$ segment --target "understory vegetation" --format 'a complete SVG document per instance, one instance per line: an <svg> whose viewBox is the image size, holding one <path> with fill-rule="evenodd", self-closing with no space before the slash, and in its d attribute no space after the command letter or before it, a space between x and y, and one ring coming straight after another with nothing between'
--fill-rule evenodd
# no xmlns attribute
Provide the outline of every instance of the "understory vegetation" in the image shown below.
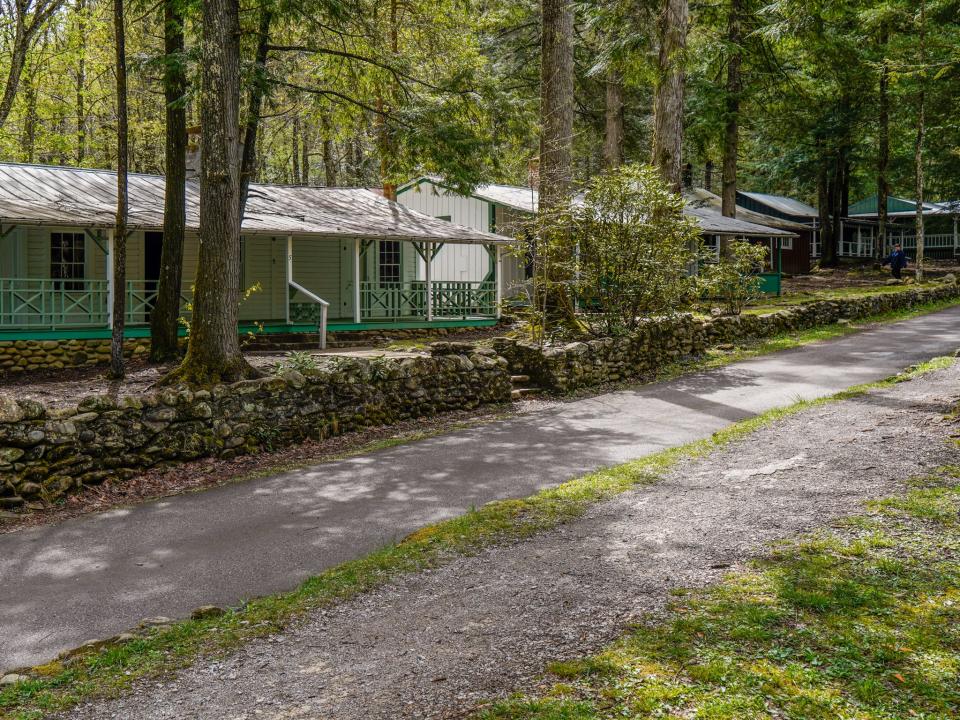
<svg viewBox="0 0 960 720"><path fill-rule="evenodd" d="M960 712L960 494L957 468L940 477L927 478L908 494L872 503L867 514L837 523L838 529L779 544L770 555L744 571L731 574L718 586L695 592L677 592L669 620L635 628L602 654L580 660L556 662L549 667L550 683L538 697L514 698L478 715L483 720L598 720L602 718L700 718L714 720L749 720L758 718L889 720L911 718L956 718Z"/></svg>

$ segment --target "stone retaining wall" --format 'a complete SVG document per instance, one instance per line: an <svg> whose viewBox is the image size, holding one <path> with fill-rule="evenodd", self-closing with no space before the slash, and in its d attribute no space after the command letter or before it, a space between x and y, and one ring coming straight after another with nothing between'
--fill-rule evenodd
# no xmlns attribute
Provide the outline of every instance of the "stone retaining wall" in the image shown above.
<svg viewBox="0 0 960 720"><path fill-rule="evenodd" d="M497 353L508 360L512 372L529 375L534 382L548 390L562 392L651 374L665 365L701 355L709 348L725 344L734 344L870 316L889 311L960 297L960 287L953 282L936 287L833 301L818 301L766 314L698 319L688 315L649 321L631 335L572 343L542 350L536 346L506 338L498 338L493 342Z"/></svg>
<svg viewBox="0 0 960 720"><path fill-rule="evenodd" d="M17 507L34 500L50 501L84 485L95 485L111 475L123 477L153 466L211 456L225 458L312 438L321 438L360 428L510 400L511 385L506 362L487 348L464 354L398 359L330 358L321 369L213 387L210 391L168 390L143 396L114 399L103 395L84 398L75 407L50 409L39 403L0 393L0 509Z"/></svg>
<svg viewBox="0 0 960 720"><path fill-rule="evenodd" d="M843 300L815 302L763 315L701 319L686 315L650 321L629 336L579 342L544 350L509 338L495 338L492 349L461 342L434 342L429 357L374 359L328 357L317 370L243 382L195 392L183 389L118 399L98 395L82 399L77 406L53 409L0 392L0 511L37 500L51 501L80 486L99 483L111 475L123 477L150 467L210 456L223 458L406 419L508 401L511 396L511 373L527 374L544 389L560 392L651 374L665 365L696 358L712 346L732 344L958 297L960 289L953 283L931 288Z"/></svg>
<svg viewBox="0 0 960 720"><path fill-rule="evenodd" d="M41 370L72 368L109 363L111 341L107 339L71 339L69 340L30 340L0 341L0 379L5 374L16 374ZM149 350L149 339L130 339L125 342L125 354L129 357L145 355Z"/></svg>

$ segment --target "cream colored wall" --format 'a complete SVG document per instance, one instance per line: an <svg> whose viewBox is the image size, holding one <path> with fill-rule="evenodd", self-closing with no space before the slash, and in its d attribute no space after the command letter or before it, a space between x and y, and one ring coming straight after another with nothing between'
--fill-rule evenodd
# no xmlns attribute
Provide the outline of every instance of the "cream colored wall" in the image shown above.
<svg viewBox="0 0 960 720"><path fill-rule="evenodd" d="M352 241L348 243L333 240L299 237L295 237L293 243L293 277L294 281L330 304L331 317L338 317L344 314L340 310L343 304L342 294L343 288L341 254L346 246L351 256L353 248ZM309 298L298 292L292 297L292 302L310 302Z"/></svg>

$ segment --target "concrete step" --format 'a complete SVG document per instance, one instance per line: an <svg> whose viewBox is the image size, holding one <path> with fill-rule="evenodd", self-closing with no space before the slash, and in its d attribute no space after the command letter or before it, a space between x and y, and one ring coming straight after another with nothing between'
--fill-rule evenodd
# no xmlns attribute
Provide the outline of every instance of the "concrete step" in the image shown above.
<svg viewBox="0 0 960 720"><path fill-rule="evenodd" d="M527 383L530 381L530 377L527 375L517 374L519 375L511 375L511 382L515 385Z"/></svg>

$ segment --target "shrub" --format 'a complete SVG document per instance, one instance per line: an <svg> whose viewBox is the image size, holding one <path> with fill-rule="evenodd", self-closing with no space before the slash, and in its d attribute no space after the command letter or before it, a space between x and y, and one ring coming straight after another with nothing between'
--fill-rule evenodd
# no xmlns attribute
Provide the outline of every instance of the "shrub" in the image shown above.
<svg viewBox="0 0 960 720"><path fill-rule="evenodd" d="M575 265L574 285L582 308L590 313L595 329L606 334L617 334L634 330L644 316L668 314L689 308L696 298L696 281L690 271L701 255L701 232L695 220L683 215L684 200L665 184L656 169L649 166L627 165L615 171L598 176L591 181L582 203L575 208L573 216L573 238L578 249Z"/></svg>
<svg viewBox="0 0 960 720"><path fill-rule="evenodd" d="M768 249L766 245L751 243L747 241L732 241L729 246L729 252L717 262L705 264L700 275L702 285L709 296L720 299L724 303L726 311L730 314L739 315L745 305L760 296L761 279L758 274L765 265L768 255Z"/></svg>

